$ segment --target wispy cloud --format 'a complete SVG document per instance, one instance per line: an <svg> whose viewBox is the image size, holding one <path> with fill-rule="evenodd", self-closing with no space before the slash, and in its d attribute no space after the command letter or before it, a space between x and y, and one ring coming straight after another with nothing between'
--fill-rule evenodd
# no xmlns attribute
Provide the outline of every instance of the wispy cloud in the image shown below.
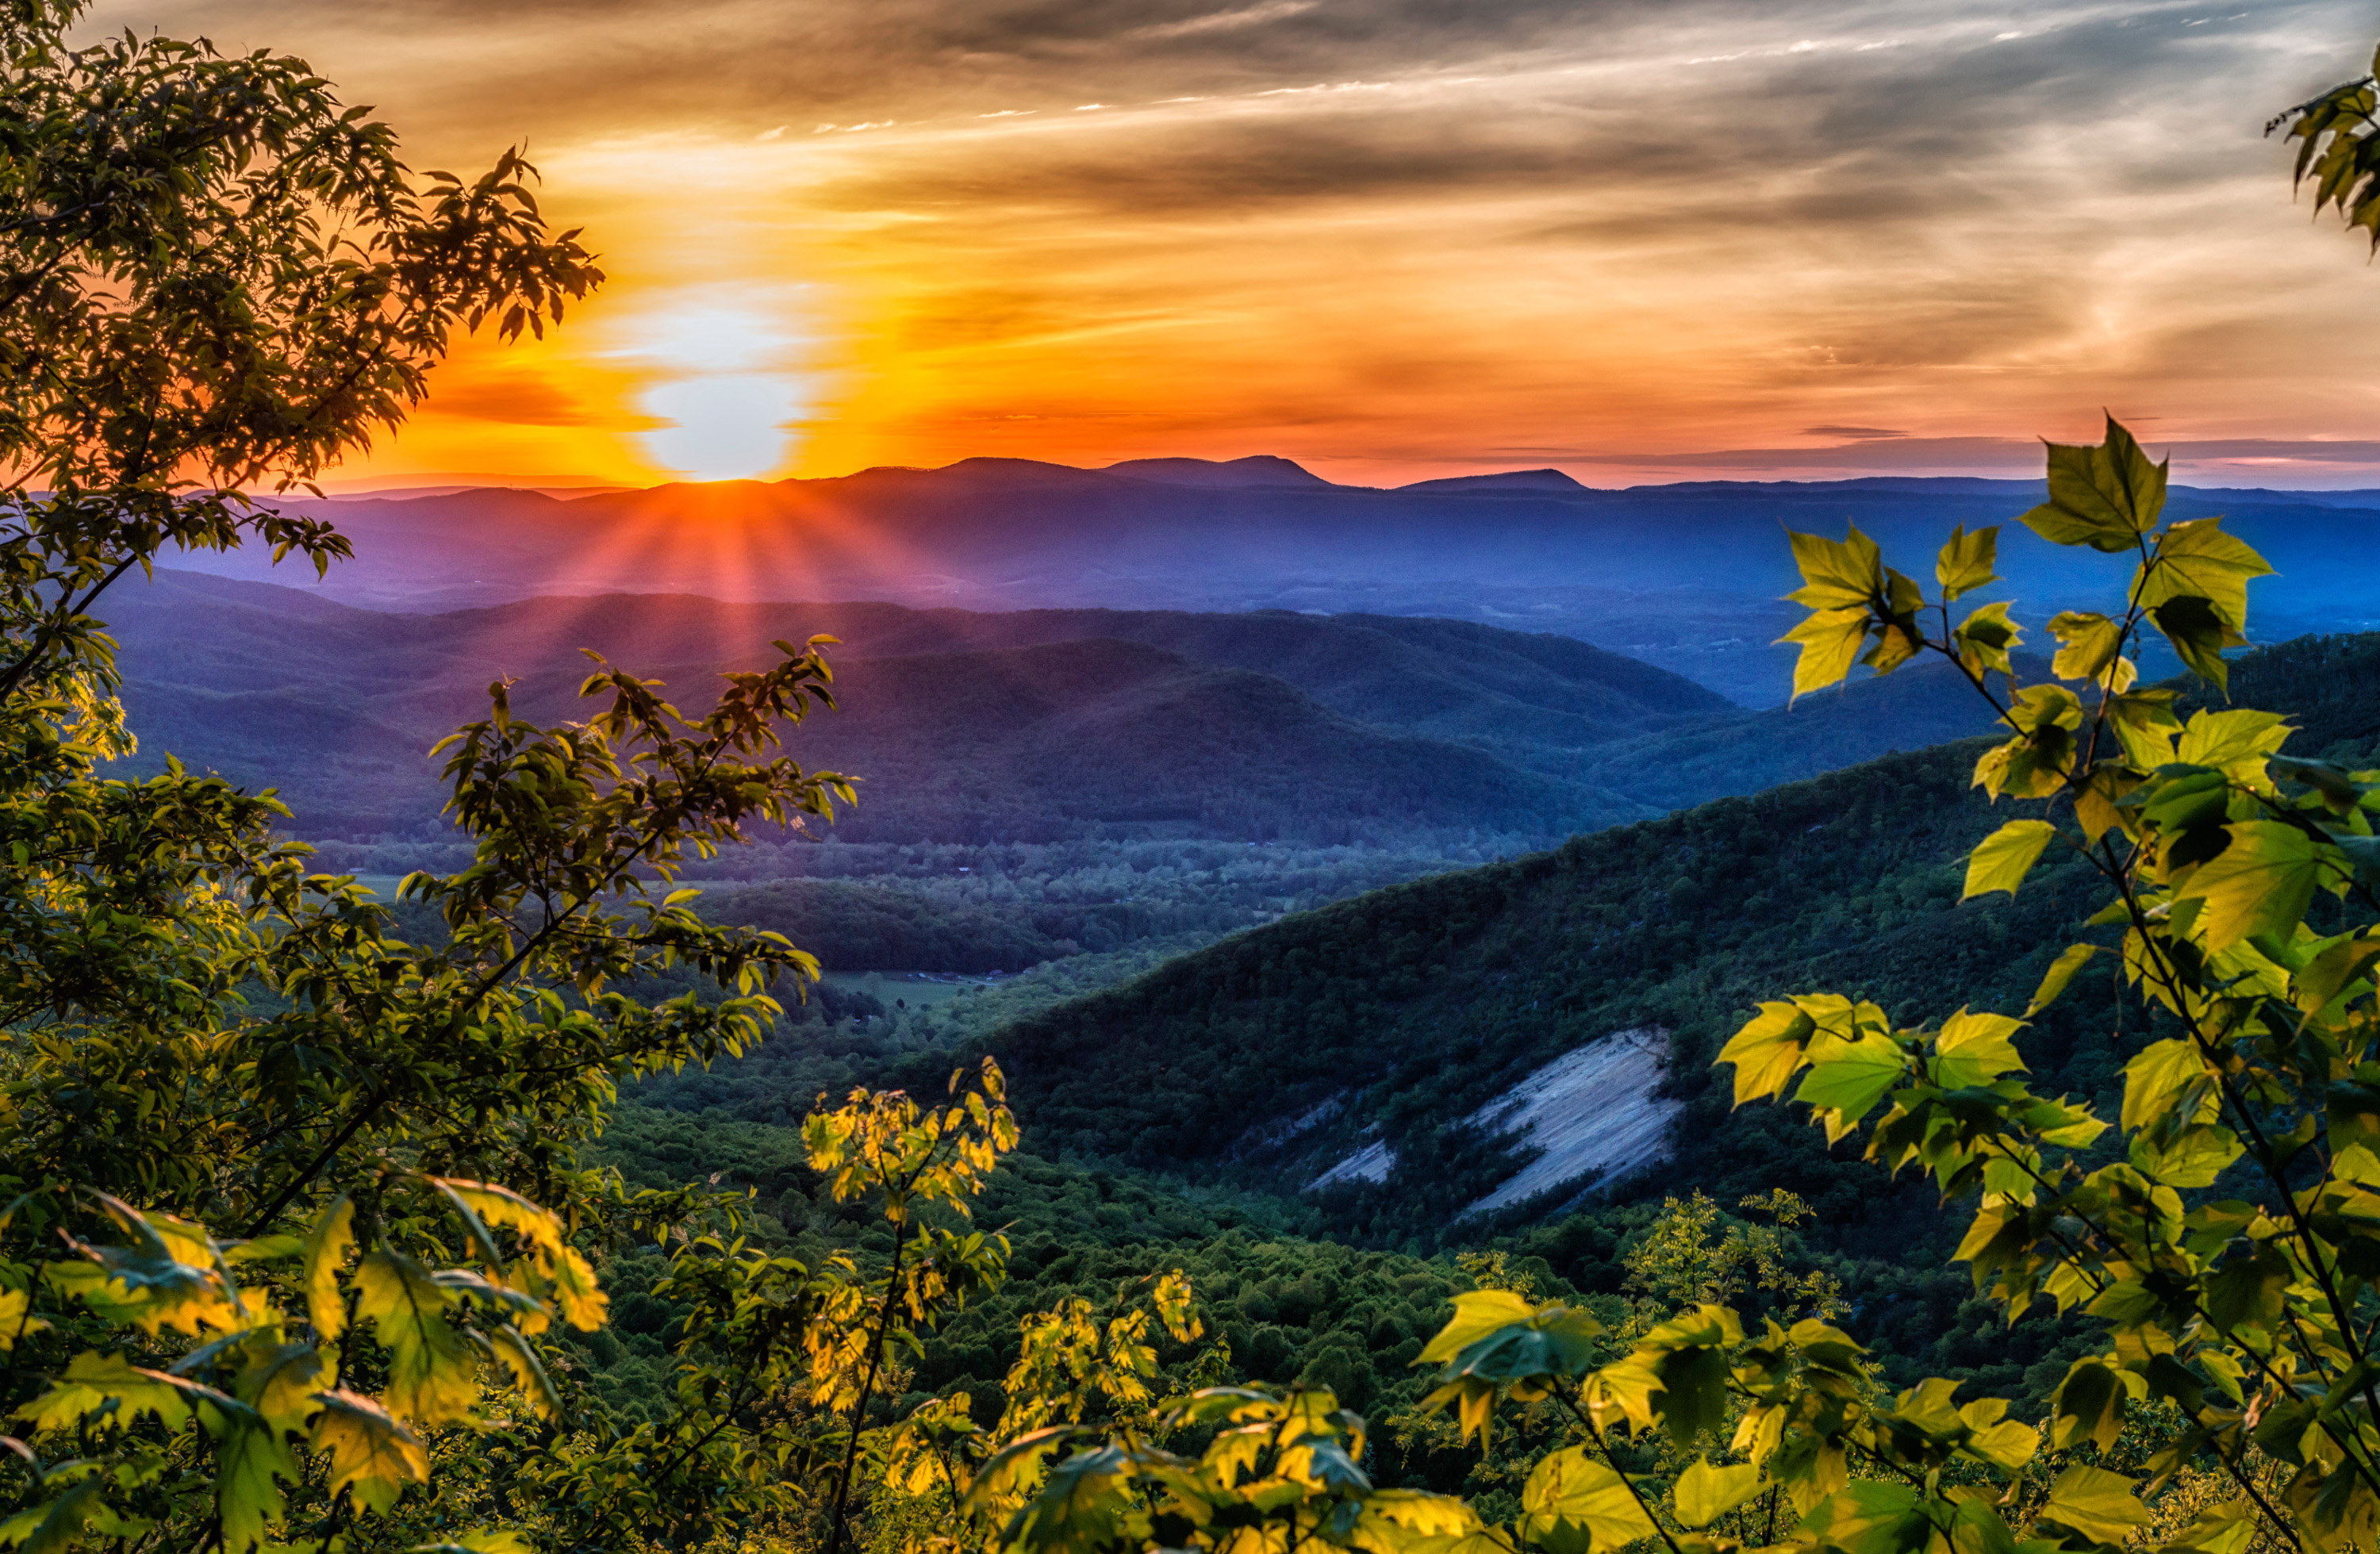
<svg viewBox="0 0 2380 1554"><path fill-rule="evenodd" d="M638 288L816 282L819 329L837 337L843 398L821 411L811 468L1007 451L1090 462L1148 453L1279 451L1393 482L1504 447L1570 447L1581 467L1700 468L1691 459L1791 456L1779 469L1911 468L1927 457L2038 462L2034 434L2089 438L2101 406L2171 427L2192 456L2351 473L2369 411L2360 320L2380 301L2353 241L2291 202L2284 152L2261 137L2265 117L2362 67L2374 18L2347 0L2225 11L2151 0L2092 0L2011 11L2003 0L885 0L860 6L787 7L769 0L415 0L401 8L240 0L109 0L93 30L130 23L298 52L406 127L419 165L455 164L525 138L548 173L547 208L589 228L619 280L582 315L635 308ZM605 395L565 412L519 382L452 412L530 414L522 457L585 468L531 435L597 435ZM481 468L502 450L456 448L443 467Z"/></svg>
<svg viewBox="0 0 2380 1554"><path fill-rule="evenodd" d="M1132 30L1123 36L1138 39L1161 40L1258 27L1314 9L1317 0L1268 0L1261 4L1195 16L1175 21L1154 23Z"/></svg>

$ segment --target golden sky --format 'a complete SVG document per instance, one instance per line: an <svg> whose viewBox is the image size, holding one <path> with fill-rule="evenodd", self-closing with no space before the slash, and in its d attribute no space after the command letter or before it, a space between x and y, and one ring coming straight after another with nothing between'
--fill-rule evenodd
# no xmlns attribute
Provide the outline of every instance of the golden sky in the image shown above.
<svg viewBox="0 0 2380 1554"><path fill-rule="evenodd" d="M100 8L92 21L298 54L400 128L414 165L472 173L508 143L527 142L555 218L586 228L613 279L543 345L465 344L412 423L342 475L350 486L440 480L648 483L675 478L819 476L997 454L1093 466L1142 455L1282 454L1335 480L1380 484L1497 468L1560 467L1598 486L1661 480L2037 471L2036 435L2095 441L2102 406L2176 452L2178 474L2223 485L2380 485L2380 275L2359 243L2296 204L2265 118L2362 67L2380 12L2350 4L1603 3L1599 0L188 0Z"/></svg>

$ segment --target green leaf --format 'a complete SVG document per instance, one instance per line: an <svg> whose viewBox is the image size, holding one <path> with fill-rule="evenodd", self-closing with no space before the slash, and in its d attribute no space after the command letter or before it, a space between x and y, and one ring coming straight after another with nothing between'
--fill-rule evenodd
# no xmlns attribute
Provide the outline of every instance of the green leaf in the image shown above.
<svg viewBox="0 0 2380 1554"><path fill-rule="evenodd" d="M2245 638L2219 616L2211 602L2202 598L2187 597L2170 600L2150 610L2151 618L2187 667L2220 690L2228 687L2228 666L2221 654L2228 649L2245 646Z"/></svg>
<svg viewBox="0 0 2380 1554"><path fill-rule="evenodd" d="M1509 1290L1493 1289L1461 1293L1451 1297L1456 1314L1426 1346L1415 1362L1415 1366L1444 1363L1476 1342L1512 1324L1524 1322L1536 1314L1538 1306Z"/></svg>
<svg viewBox="0 0 2380 1554"><path fill-rule="evenodd" d="M2109 728L2113 730L2130 765L2142 771L2151 771L2173 759L2174 733L2181 726L2171 707L2174 694L2171 690L2151 690L2107 698L2103 703Z"/></svg>
<svg viewBox="0 0 2380 1554"><path fill-rule="evenodd" d="M1001 1548L1020 1551L1053 1551L1109 1548L1117 1544L1138 1507L1123 1478L1126 1460L1123 1451L1112 1445L1079 1451L1050 1468L1042 1487L1009 1522L1000 1536Z"/></svg>
<svg viewBox="0 0 2380 1554"><path fill-rule="evenodd" d="M2108 553L2135 548L2141 536L2155 528L2165 502L2167 465L2149 461L2129 431L2109 417L2104 443L2095 446L2047 445L2048 501L2023 515L2020 520L2049 541L2062 545L2085 545Z"/></svg>
<svg viewBox="0 0 2380 1554"><path fill-rule="evenodd" d="M2242 1342L2232 1335L2252 1329L2252 1334L2268 1335L2279 1329L2284 1321L2286 1293L2294 1277L2289 1258L2270 1242L2257 1242L2249 1255L2234 1257L2204 1280L2202 1305L2209 1320L2228 1342Z"/></svg>
<svg viewBox="0 0 2380 1554"><path fill-rule="evenodd" d="M2131 1481L2119 1475L2082 1463L2070 1466L2051 1487L2048 1500L2039 1513L2041 1519L2063 1525L2096 1543L2119 1544L2152 1519L2149 1512L2134 1495Z"/></svg>
<svg viewBox="0 0 2380 1554"><path fill-rule="evenodd" d="M1871 1031L1850 1042L1824 1031L1807 1050L1811 1065L1793 1098L1831 1117L1828 1119L1829 1143L1838 1140L1904 1077L1907 1066L1906 1053L1890 1037Z"/></svg>
<svg viewBox="0 0 2380 1554"><path fill-rule="evenodd" d="M1466 1377L1499 1381L1579 1375L1590 1368L1601 1326L1585 1312L1558 1303L1536 1308L1517 1300L1524 1314L1518 1319L1505 1321L1483 1332L1475 1330L1476 1316L1488 1310L1510 1311L1508 1303L1485 1303L1480 1296L1510 1293L1494 1290L1456 1296L1459 1317L1426 1347L1417 1364L1442 1357L1447 1366L1444 1380ZM1446 1345L1458 1329L1475 1336L1450 1351Z"/></svg>
<svg viewBox="0 0 2380 1554"><path fill-rule="evenodd" d="M2055 1002L2062 994L2080 969L2100 952L2102 947L2088 943L2076 943L2070 946L2058 955L2046 971L2028 1004L2025 1014L2028 1018Z"/></svg>
<svg viewBox="0 0 2380 1554"><path fill-rule="evenodd" d="M1926 1548L1936 1533L1916 1489L1906 1485L1877 1480L1856 1480L1817 1504L1802 1519L1801 1530L1812 1536L1821 1547L1842 1550L1846 1554L1912 1554Z"/></svg>
<svg viewBox="0 0 2380 1554"><path fill-rule="evenodd" d="M1955 628L1954 638L1961 663L1973 674L1998 673L2005 674L2011 672L2010 651L2022 640L2020 629L2008 614L2010 606L2006 602L1995 602L1977 607Z"/></svg>
<svg viewBox="0 0 2380 1554"><path fill-rule="evenodd" d="M1627 1484L1609 1466L1594 1458L1583 1447L1571 1447L1553 1452L1538 1463L1523 1488L1522 1504L1535 1524L1570 1524L1585 1530L1595 1548L1617 1548L1638 1539L1655 1536L1658 1530Z"/></svg>
<svg viewBox="0 0 2380 1554"><path fill-rule="evenodd" d="M504 1366L536 1414L550 1421L559 1419L563 1401L537 1351L516 1327L507 1323L486 1336L495 1357Z"/></svg>
<svg viewBox="0 0 2380 1554"><path fill-rule="evenodd" d="M2380 961L2380 938L2345 937L2326 944L2292 980L2292 999L2298 1008L2308 1016L2320 1013L2350 987L2365 977L2375 961Z"/></svg>
<svg viewBox="0 0 2380 1554"><path fill-rule="evenodd" d="M2068 1450L2087 1442L2096 1443L2102 1451L2112 1449L2121 1431L2127 1392L2119 1376L2097 1359L2087 1357L2073 1363L2052 1395L2050 1434L2053 1450Z"/></svg>
<svg viewBox="0 0 2380 1554"><path fill-rule="evenodd" d="M412 1547L408 1554L535 1554L535 1543L528 1533L513 1529L485 1529L465 1534L457 1540Z"/></svg>
<svg viewBox="0 0 2380 1554"><path fill-rule="evenodd" d="M1674 1348L1649 1366L1663 1387L1659 1418L1681 1451L1690 1449L1704 1433L1722 1434L1726 1424L1730 1365L1726 1348L1717 1345Z"/></svg>
<svg viewBox="0 0 2380 1554"><path fill-rule="evenodd" d="M55 1500L28 1508L0 1524L0 1542L15 1546L18 1554L63 1554L81 1541L85 1526L105 1509L101 1497L104 1478L91 1475L75 1483Z"/></svg>
<svg viewBox="0 0 2380 1554"><path fill-rule="evenodd" d="M1975 847L1970 856L1962 900L2000 890L2015 895L2024 877L2058 832L2048 821L2034 819L2010 820Z"/></svg>
<svg viewBox="0 0 2380 1554"><path fill-rule="evenodd" d="M68 1428L103 1413L106 1427L121 1428L146 1415L154 1415L170 1430L187 1421L193 1398L206 1390L165 1374L134 1366L126 1356L87 1350L76 1355L47 1392L17 1409L14 1417L27 1421L37 1431Z"/></svg>
<svg viewBox="0 0 2380 1554"><path fill-rule="evenodd" d="M2259 1532L2259 1516L2253 1503L2243 1498L2203 1511L2167 1546L2168 1549L2190 1550L2196 1554L2248 1554Z"/></svg>
<svg viewBox="0 0 2380 1554"><path fill-rule="evenodd" d="M1679 1519L1689 1527L1701 1528L1753 1499L1760 1490L1760 1471L1750 1463L1715 1467L1700 1457L1679 1475L1675 1489L1675 1503Z"/></svg>
<svg viewBox="0 0 2380 1554"><path fill-rule="evenodd" d="M277 1480L296 1484L302 1480L302 1468L285 1442L281 1429L262 1417L230 1419L217 1440L216 1492L225 1554L244 1554L265 1538L266 1529L281 1518L285 1503Z"/></svg>
<svg viewBox="0 0 2380 1554"><path fill-rule="evenodd" d="M1995 568L1998 526L1986 527L1970 534L1961 526L1955 528L1938 555L1936 575L1946 602L1998 581Z"/></svg>
<svg viewBox="0 0 2380 1554"><path fill-rule="evenodd" d="M2227 826L2230 841L2221 853L2199 867L2177 893L2177 900L2199 900L2205 904L2197 922L2209 953L2219 952L2245 939L2263 934L2289 935L2302 922L2323 872L2322 846L2300 829L2281 821L2251 820Z"/></svg>
<svg viewBox="0 0 2380 1554"><path fill-rule="evenodd" d="M51 1324L44 1319L27 1316L32 1298L32 1291L0 1288L0 1354L11 1353L19 1339L50 1329Z"/></svg>

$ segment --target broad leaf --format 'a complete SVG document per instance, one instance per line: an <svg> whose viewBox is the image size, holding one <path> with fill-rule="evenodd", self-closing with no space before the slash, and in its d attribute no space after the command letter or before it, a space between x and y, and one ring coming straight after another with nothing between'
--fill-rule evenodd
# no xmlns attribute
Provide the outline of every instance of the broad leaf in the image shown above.
<svg viewBox="0 0 2380 1554"><path fill-rule="evenodd" d="M2296 827L2280 821L2252 820L2228 825L2229 843L2220 854L2199 867L2177 893L2178 900L2198 900L2205 903L2197 921L2208 951L2217 953L2247 938L2265 934L2288 935L2302 921L2324 873L2323 846Z"/></svg>
<svg viewBox="0 0 2380 1554"><path fill-rule="evenodd" d="M2165 502L2167 465L2149 461L2129 431L2109 417L2104 443L2095 446L2047 445L2048 501L2022 515L2021 520L2044 538L2060 545L2084 545L2110 553L2135 548L2143 536L2155 528Z"/></svg>
<svg viewBox="0 0 2380 1554"><path fill-rule="evenodd" d="M329 1453L331 1476L329 1490L334 1496L344 1487L359 1508L385 1512L408 1483L427 1482L430 1472L430 1454L410 1429L370 1399L342 1389L317 1394L323 1410L316 1417L310 1439L313 1448Z"/></svg>
<svg viewBox="0 0 2380 1554"><path fill-rule="evenodd" d="M1680 1475L1674 1490L1678 1518L1689 1527L1700 1528L1753 1499L1760 1490L1760 1471L1752 1463L1715 1466L1699 1457Z"/></svg>
<svg viewBox="0 0 2380 1554"><path fill-rule="evenodd" d="M1961 899L1969 899L1998 890L2015 895L2024 877L2057 833L2055 826L2043 819L2010 820L1976 846L1971 854Z"/></svg>
<svg viewBox="0 0 2380 1554"><path fill-rule="evenodd" d="M2194 1042L2187 1038L2173 1038L2152 1043L2125 1063L2126 1083L2119 1124L2127 1133L2143 1127L2173 1111L2187 1089L2208 1079L2206 1066Z"/></svg>
<svg viewBox="0 0 2380 1554"><path fill-rule="evenodd" d="M1998 526L1985 527L1971 534L1957 525L1938 555L1936 572L1946 602L1998 581L1996 567Z"/></svg>
<svg viewBox="0 0 2380 1554"><path fill-rule="evenodd" d="M2098 1543L2122 1543L2134 1529L2151 1522L2151 1514L2134 1495L2132 1482L2119 1475L2081 1463L2069 1467L2051 1487L2048 1500L2038 1514L2044 1520L2061 1524Z"/></svg>
<svg viewBox="0 0 2380 1554"><path fill-rule="evenodd" d="M2062 995L2075 975L2095 955L2101 953L2101 946L2086 943L2076 943L2070 946L2057 957L2046 973L2029 1002L2025 1014L2029 1017L2052 1004Z"/></svg>
<svg viewBox="0 0 2380 1554"><path fill-rule="evenodd" d="M353 1204L344 1193L326 1207L309 1232L303 1244L303 1280L310 1324L324 1342L335 1340L345 1329L346 1312L338 1283L346 1254L353 1246Z"/></svg>
<svg viewBox="0 0 2380 1554"><path fill-rule="evenodd" d="M2220 529L2218 518L2172 524L2159 542L2153 560L2143 564L2135 577L2133 597L2138 603L2155 609L2171 601L2192 597L2206 601L2215 614L2234 632L2244 631L2247 615L2247 585L2252 578L2272 574L2272 568L2248 545Z"/></svg>
<svg viewBox="0 0 2380 1554"><path fill-rule="evenodd" d="M1715 1062L1735 1064L1734 1104L1740 1106L1752 1099L1780 1094L1801 1065L1805 1046L1817 1029L1810 1015L1792 1002L1762 1002L1757 1014L1739 1029L1721 1050Z"/></svg>
<svg viewBox="0 0 2380 1554"><path fill-rule="evenodd" d="M388 1402L399 1413L430 1427L467 1418L479 1394L476 1355L442 1313L451 1297L430 1272L409 1257L384 1250L363 1258L356 1272L358 1319L372 1321L377 1340L389 1353Z"/></svg>
<svg viewBox="0 0 2380 1554"><path fill-rule="evenodd" d="M1637 1539L1655 1536L1656 1527L1631 1488L1613 1469L1591 1456L1584 1447L1571 1447L1550 1453L1536 1465L1523 1488L1522 1504L1535 1524L1570 1523L1586 1531L1595 1548L1617 1548Z"/></svg>
<svg viewBox="0 0 2380 1554"><path fill-rule="evenodd" d="M2129 689L2132 679L2131 666L2119 658L2124 631L2122 624L2100 613L2066 612L2052 617L2048 628L2062 645L2053 660L2052 672L2061 679L2095 680L2116 694Z"/></svg>

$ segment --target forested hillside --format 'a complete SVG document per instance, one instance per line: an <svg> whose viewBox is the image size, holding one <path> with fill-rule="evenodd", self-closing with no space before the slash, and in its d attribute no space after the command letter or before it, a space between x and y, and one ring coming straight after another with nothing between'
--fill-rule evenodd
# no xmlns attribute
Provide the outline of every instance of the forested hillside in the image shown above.
<svg viewBox="0 0 2380 1554"><path fill-rule="evenodd" d="M1514 1168L1513 1155L1459 1122L1543 1063L1617 1030L1656 1026L1673 1032L1670 1088L1689 1108L1682 1127L1697 1147L1659 1175L1662 1189L1691 1183L1723 1197L1782 1184L1824 1206L1825 1220L1854 1245L1873 1181L1830 1164L1817 1136L1775 1108L1730 1113L1708 1060L1759 999L1822 985L1876 1001L1898 1021L1941 1015L1963 1003L2017 1012L2096 900L2080 871L2055 872L2020 897L1959 902L1964 854L2005 818L1968 785L1980 742L1934 747L1574 840L1549 853L1390 888L1235 936L1118 989L1050 1010L986 1039L1014 1074L1019 1105L1041 1145L1293 1191L1367 1138L1389 1143L1398 1164L1384 1185L1334 1187L1330 1213L1348 1231L1394 1240L1428 1232ZM2362 757L2380 732L2380 635L2297 640L2243 657L2231 680L2235 698L2295 716L2294 751ZM2107 1099L2122 1056L2113 987L2101 978L2044 1013L2026 1050L2048 1087Z"/></svg>
<svg viewBox="0 0 2380 1554"><path fill-rule="evenodd" d="M1576 840L1552 852L1380 890L1237 935L1135 979L920 1053L914 1025L824 1010L743 1061L648 1085L622 1113L605 1146L638 1179L659 1184L713 1171L751 1188L789 1245L837 1231L836 1214L814 1201L791 1128L816 1092L899 1078L925 1089L972 1051L995 1051L1009 1067L1030 1148L993 1200L1026 1248L1020 1282L995 1313L956 1324L920 1363L920 1388L969 1383L978 1398L1016 1354L1008 1307L1075 1293L1098 1300L1106 1281L1162 1267L1193 1267L1249 1378L1321 1378L1387 1411L1418 1396L1406 1370L1453 1247L1500 1245L1541 1292L1617 1295L1664 1198L1704 1194L1719 1208L1785 1188L1815 1208L1792 1254L1844 1281L1848 1330L1887 1351L1893 1375L1951 1374L2038 1399L2077 1340L2036 1320L2011 1330L1975 1302L1930 1188L1897 1182L1825 1141L1792 1107L1733 1108L1711 1055L1757 1000L1821 986L1876 998L1897 1020L1939 1017L1961 1004L2017 1013L2097 895L2070 871L2014 897L1956 904L1962 852L2002 818L1967 787L1978 741L1907 753L1821 778ZM1458 1121L1549 1057L1648 1022L1675 1032L1669 1078L1682 1146L1657 1170L1478 1220L1454 1216L1528 1157L1526 1138L1494 1138ZM2380 636L2296 640L2244 656L2232 672L2238 698L2293 710L2304 749L2362 756L2380 738ZM2037 1019L2022 1046L2037 1088L2112 1108L2142 1021L2096 971ZM1325 1164L1378 1138L1393 1144L1399 1163L1386 1183L1301 1191ZM1462 1483L1467 1460L1425 1439L1382 1460L1440 1487ZM632 1337L610 1371L633 1402L639 1339ZM1268 1127L1337 1100L1304 1133Z"/></svg>

